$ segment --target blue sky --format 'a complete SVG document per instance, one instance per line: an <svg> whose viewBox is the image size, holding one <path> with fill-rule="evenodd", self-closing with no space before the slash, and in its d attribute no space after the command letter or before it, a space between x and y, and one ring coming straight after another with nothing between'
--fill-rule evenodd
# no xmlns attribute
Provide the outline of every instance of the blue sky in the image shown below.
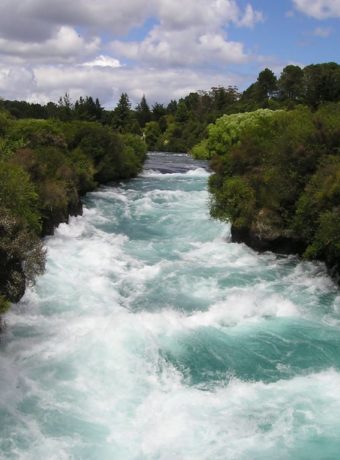
<svg viewBox="0 0 340 460"><path fill-rule="evenodd" d="M232 36L237 40L241 40L250 48L255 47L261 55L274 58L277 62L284 62L293 61L302 65L313 63L331 61L339 61L340 57L339 47L340 41L340 15L336 18L319 19L307 15L294 7L294 3L287 0L255 0L251 3L259 10L263 11L265 19L263 23L258 24L252 29L244 30L231 25ZM335 4L340 2L331 2ZM337 9L340 10L340 4Z"/></svg>
<svg viewBox="0 0 340 460"><path fill-rule="evenodd" d="M291 63L303 66L312 63L332 61L339 62L340 24L340 0L124 0L76 0L22 0L18 2L0 0L0 96L4 98L44 102L57 99L67 91L74 100L81 95L97 96L106 107L113 107L122 91L127 92L133 103L137 103L144 93L151 104L157 101L164 103L193 91L219 85L235 85L243 90L256 79L259 72L269 66L278 76L284 66Z"/></svg>

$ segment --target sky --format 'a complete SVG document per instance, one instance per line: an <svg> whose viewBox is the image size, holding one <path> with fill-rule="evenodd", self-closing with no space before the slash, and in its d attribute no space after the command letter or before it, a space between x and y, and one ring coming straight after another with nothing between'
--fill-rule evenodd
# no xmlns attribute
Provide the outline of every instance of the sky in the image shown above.
<svg viewBox="0 0 340 460"><path fill-rule="evenodd" d="M0 98L44 103L57 100L67 91L73 100L86 95L98 98L104 107L113 108L122 92L127 92L133 105L138 103L144 94L151 105L156 102L165 103L197 90L207 90L214 86L237 86L241 91L255 81L259 72L268 66L279 76L282 68L289 64L305 65L331 61L340 62L340 0L0 0Z"/></svg>

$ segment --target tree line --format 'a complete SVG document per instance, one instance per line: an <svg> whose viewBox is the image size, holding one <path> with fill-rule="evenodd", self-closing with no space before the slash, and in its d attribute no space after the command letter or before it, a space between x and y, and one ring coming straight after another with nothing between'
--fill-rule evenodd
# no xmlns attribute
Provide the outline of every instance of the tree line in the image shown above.
<svg viewBox="0 0 340 460"><path fill-rule="evenodd" d="M296 65L289 65L284 68L278 78L268 67L260 72L255 82L241 93L236 86L214 87L207 91L197 91L177 100L172 100L167 104L156 103L150 106L144 95L134 108L127 93L122 93L114 110L105 110L98 100L86 95L73 102L67 93L56 103L50 102L45 105L30 103L22 101L2 101L2 107L16 118L56 119L63 121L79 120L84 121L95 121L122 133L130 132L144 137L148 150L155 150L177 152L187 152L196 144L206 137L208 125L224 114L229 114L253 111L260 108L268 108L275 110L282 108L292 109L299 105L306 105L315 111L321 104L340 101L340 66L336 63L311 64L303 68Z"/></svg>

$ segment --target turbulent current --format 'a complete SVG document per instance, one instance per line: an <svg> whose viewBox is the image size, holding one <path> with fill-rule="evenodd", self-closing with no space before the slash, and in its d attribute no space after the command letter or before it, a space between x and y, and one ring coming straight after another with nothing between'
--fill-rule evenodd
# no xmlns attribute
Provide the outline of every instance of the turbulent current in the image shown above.
<svg viewBox="0 0 340 460"><path fill-rule="evenodd" d="M151 154L143 174L138 178L114 187L103 187L86 197L84 215L59 226L54 236L46 239L48 259L46 272L6 317L7 328L0 338L0 459L55 460L73 459L104 460L336 460L340 458L340 294L322 266L268 253L260 255L243 245L231 243L229 225L209 219L206 169L183 155Z"/></svg>

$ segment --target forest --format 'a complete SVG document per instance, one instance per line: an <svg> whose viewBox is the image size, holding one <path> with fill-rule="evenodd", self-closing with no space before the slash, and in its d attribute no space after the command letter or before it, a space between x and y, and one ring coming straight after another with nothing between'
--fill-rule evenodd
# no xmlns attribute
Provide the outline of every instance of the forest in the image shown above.
<svg viewBox="0 0 340 460"><path fill-rule="evenodd" d="M207 127L224 114L231 114L249 112L262 108L268 108L272 110L285 109L290 110L299 105L307 106L314 111L321 105L330 102L340 101L340 64L331 63L313 64L302 68L295 65L288 65L282 71L278 79L268 67L260 72L255 82L241 93L235 86L221 87L214 87L207 91L192 92L178 101L172 100L167 104L155 103L151 106L148 102L146 96L142 96L140 102L133 108L127 93L122 94L114 110L107 110L102 107L98 99L88 96L72 101L68 93L61 97L57 103L51 102L45 105L30 103L23 101L1 101L2 107L17 119L27 118L48 119L66 121L76 120L87 121L96 121L121 133L128 132L144 136L148 151L188 152L199 142L207 137Z"/></svg>

